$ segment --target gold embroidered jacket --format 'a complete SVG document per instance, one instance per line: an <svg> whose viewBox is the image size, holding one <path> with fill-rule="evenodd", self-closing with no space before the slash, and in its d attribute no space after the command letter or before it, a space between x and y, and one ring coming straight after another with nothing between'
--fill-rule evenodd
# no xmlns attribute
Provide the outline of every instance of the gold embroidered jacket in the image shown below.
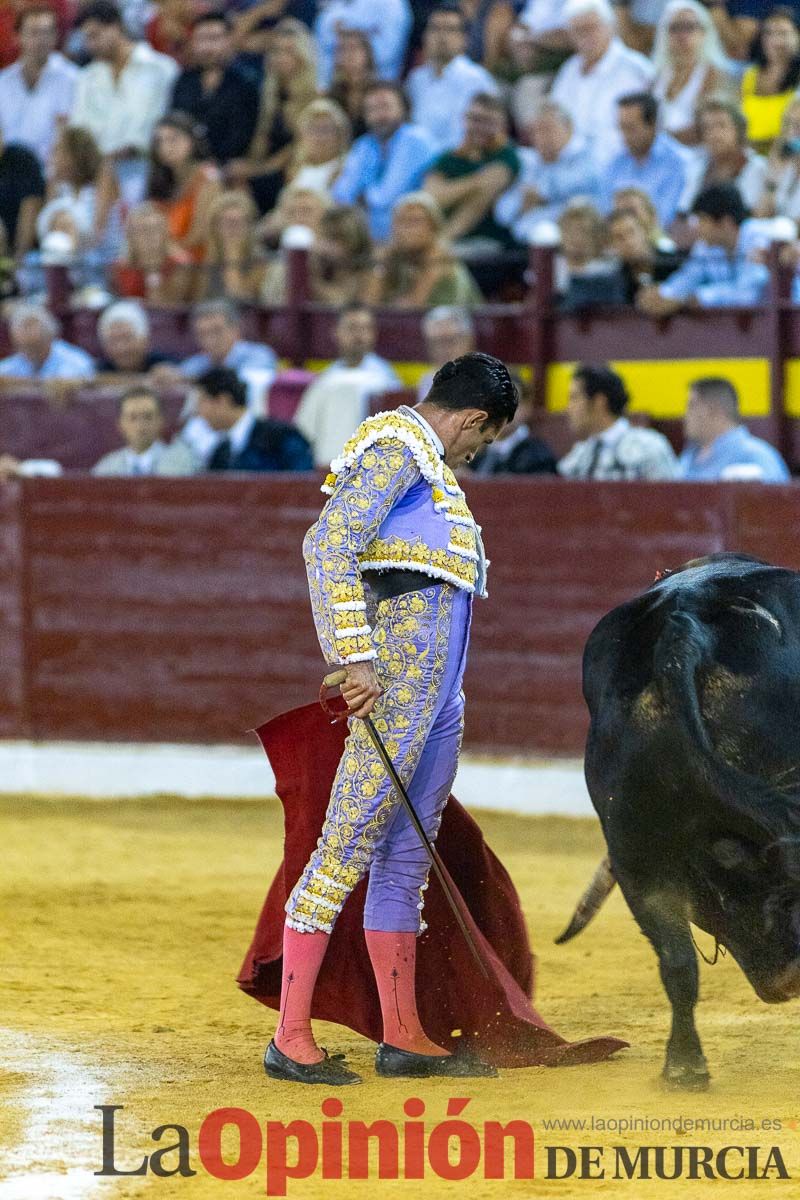
<svg viewBox="0 0 800 1200"><path fill-rule="evenodd" d="M479 531L456 479L442 459L425 423L403 407L365 420L334 461L322 489L330 496L318 519L305 536L303 547L314 619L320 643L327 662L341 664L375 658L368 621L362 574L371 570L414 569L484 597L487 566Z"/></svg>

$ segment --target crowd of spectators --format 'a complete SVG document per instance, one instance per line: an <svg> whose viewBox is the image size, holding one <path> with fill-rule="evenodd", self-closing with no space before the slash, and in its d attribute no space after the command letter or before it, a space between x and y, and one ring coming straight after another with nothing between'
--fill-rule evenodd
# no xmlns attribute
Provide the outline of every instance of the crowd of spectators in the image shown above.
<svg viewBox="0 0 800 1200"><path fill-rule="evenodd" d="M193 7L162 0L58 0L17 0L15 36L4 49L0 83L0 241L6 246L0 298L43 293L42 264L71 264L75 303L102 306L119 297L139 298L151 305L179 305L217 297L266 305L284 302L286 283L281 246L304 244L311 250L313 298L336 305L362 299L388 306L478 305L488 298L516 298L522 288L529 245L560 244L560 298L566 308L638 303L652 310L652 287L665 284L665 298L708 305L749 304L764 291L737 260L762 260L771 241L781 241L786 263L800 260L800 6L733 0L370 0L207 0ZM688 254L713 260L708 274L719 281L727 265L728 287L699 293L655 276L638 289L619 249L623 215L642 224L640 238L628 227L626 243L643 239L647 223L634 192L655 210L655 226L645 234L659 274ZM720 184L737 189L742 238L707 242L707 191Z"/></svg>
<svg viewBox="0 0 800 1200"><path fill-rule="evenodd" d="M13 353L0 362L2 386L37 380L58 403L87 378L127 388L119 425L131 453L112 465L164 470L157 389L178 384L189 388L181 431L183 468L326 463L374 395L399 386L391 365L376 357L372 306L423 309L432 365L474 344L469 311L489 300L519 299L526 285L530 245L555 246L556 303L565 313L618 304L661 318L685 309L759 304L769 285L768 255L773 242L800 285L800 2L774 6L750 0L210 0L192 6L161 0L19 0L0 55L0 302L7 310ZM263 413L263 397L278 368L273 350L242 338L237 305L281 306L290 286L285 247L306 247L311 299L337 308L337 360L309 387L290 430L275 430ZM625 426L620 394L608 383L609 431L591 425L592 394L568 410L579 443L557 469L567 476L584 473L587 462L647 460L639 474L668 473L671 451L655 431ZM72 305L100 309L98 357L61 339L57 320L45 309L48 265L67 266ZM196 354L175 362L154 349L149 329L152 309L191 305ZM524 405L509 437L483 464L483 473L512 461L555 470L555 457L537 450ZM596 377L575 375L573 391L596 386Z"/></svg>

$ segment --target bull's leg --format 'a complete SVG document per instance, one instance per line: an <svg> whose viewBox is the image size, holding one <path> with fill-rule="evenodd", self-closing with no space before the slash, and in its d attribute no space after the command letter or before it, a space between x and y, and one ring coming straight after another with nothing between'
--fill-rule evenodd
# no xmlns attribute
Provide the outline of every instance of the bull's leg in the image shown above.
<svg viewBox="0 0 800 1200"><path fill-rule="evenodd" d="M708 1087L710 1078L694 1018L699 988L697 960L688 920L679 903L667 896L649 894L630 905L638 924L653 946L658 956L661 976L672 1010L672 1024L662 1076L666 1086L673 1089L704 1090Z"/></svg>

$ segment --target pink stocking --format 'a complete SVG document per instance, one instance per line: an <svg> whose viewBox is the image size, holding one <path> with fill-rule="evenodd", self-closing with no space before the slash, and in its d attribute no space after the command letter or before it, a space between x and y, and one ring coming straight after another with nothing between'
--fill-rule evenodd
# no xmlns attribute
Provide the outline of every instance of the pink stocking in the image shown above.
<svg viewBox="0 0 800 1200"><path fill-rule="evenodd" d="M285 924L283 938L283 968L279 1023L274 1038L275 1045L283 1054L297 1062L309 1064L321 1061L325 1057L313 1038L310 1015L314 988L329 942L329 934L323 931L301 932Z"/></svg>
<svg viewBox="0 0 800 1200"><path fill-rule="evenodd" d="M419 1054L442 1056L450 1053L430 1040L423 1030L417 1010L415 994L415 976L417 935L413 932L365 930L365 937L379 993L383 1020L383 1041L390 1045Z"/></svg>

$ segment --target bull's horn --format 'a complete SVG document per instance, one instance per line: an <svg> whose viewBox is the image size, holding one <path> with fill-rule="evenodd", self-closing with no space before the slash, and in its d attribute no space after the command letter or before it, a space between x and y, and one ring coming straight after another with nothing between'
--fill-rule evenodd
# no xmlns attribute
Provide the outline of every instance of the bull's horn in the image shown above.
<svg viewBox="0 0 800 1200"><path fill-rule="evenodd" d="M591 881L579 902L568 926L555 940L555 944L564 944L584 929L596 914L614 887L616 882L609 856L606 856L599 865L593 876Z"/></svg>

